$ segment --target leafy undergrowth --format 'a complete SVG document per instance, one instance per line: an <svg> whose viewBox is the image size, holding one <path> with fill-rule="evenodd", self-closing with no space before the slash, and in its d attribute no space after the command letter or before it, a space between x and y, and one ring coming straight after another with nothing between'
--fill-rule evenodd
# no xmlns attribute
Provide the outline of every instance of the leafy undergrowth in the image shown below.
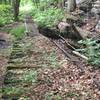
<svg viewBox="0 0 100 100"><path fill-rule="evenodd" d="M12 8L10 5L2 5L4 4L0 5L0 26L4 26L6 24L13 22L13 16L12 11L13 13Z"/></svg>
<svg viewBox="0 0 100 100"><path fill-rule="evenodd" d="M83 45L84 48L80 49L77 49L77 51L79 51L88 57L88 62L94 66L96 69L96 65L99 69L100 65L100 44L98 40L88 39L84 39L86 40L82 40L78 42L79 44Z"/></svg>
<svg viewBox="0 0 100 100"><path fill-rule="evenodd" d="M25 36L25 26L24 25L20 25L18 26L17 26L10 30L10 32L16 39L20 39L23 38L24 34Z"/></svg>
<svg viewBox="0 0 100 100"><path fill-rule="evenodd" d="M52 28L53 27L56 25L57 25L57 23L63 19L63 13L61 9L54 8L50 8L44 11L41 11L35 14L34 19L39 25L39 26ZM60 13L60 17L59 15Z"/></svg>

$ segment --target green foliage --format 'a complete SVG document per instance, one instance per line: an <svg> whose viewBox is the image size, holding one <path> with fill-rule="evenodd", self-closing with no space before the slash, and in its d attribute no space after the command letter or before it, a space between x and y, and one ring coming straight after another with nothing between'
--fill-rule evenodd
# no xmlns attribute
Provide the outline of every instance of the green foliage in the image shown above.
<svg viewBox="0 0 100 100"><path fill-rule="evenodd" d="M60 64L59 65L59 61L56 54L55 50L51 50L53 51L49 54L45 51L44 50L44 54L42 58L42 59L46 60L46 63L42 64L43 67L49 67L47 66L54 68L59 68Z"/></svg>
<svg viewBox="0 0 100 100"><path fill-rule="evenodd" d="M94 65L100 66L100 43L96 43L98 42L95 40L89 39L85 39L87 40L82 40L77 43L81 44L86 46L82 49L78 49L78 51L79 51L86 55L89 59L88 62L89 60L89 64L90 62L93 66Z"/></svg>
<svg viewBox="0 0 100 100"><path fill-rule="evenodd" d="M21 0L20 5L23 6L27 4L31 4L33 0Z"/></svg>
<svg viewBox="0 0 100 100"><path fill-rule="evenodd" d="M40 11L36 12L35 17L34 15L34 19L39 25L39 26L43 27L47 27L51 28L55 26L59 21L63 19L63 11L62 10L57 8L52 7L50 8L46 9L48 10Z"/></svg>
<svg viewBox="0 0 100 100"><path fill-rule="evenodd" d="M10 5L0 5L0 26L2 26L6 24L11 23L13 21L12 8Z"/></svg>
<svg viewBox="0 0 100 100"><path fill-rule="evenodd" d="M54 68L59 66L57 57L55 52L54 51L50 53L51 54L47 56L46 59L48 59L48 60L52 66L53 68L54 66Z"/></svg>
<svg viewBox="0 0 100 100"><path fill-rule="evenodd" d="M31 15L32 11L32 10L34 7L32 4L32 0L22 0L20 4L20 17L22 17L22 18L26 16L26 14L27 14ZM36 8L36 7L35 6L35 8Z"/></svg>
<svg viewBox="0 0 100 100"><path fill-rule="evenodd" d="M49 8L52 4L52 6L56 6L56 8L58 4L64 1L62 0L33 0L34 5L40 8L45 8L43 9Z"/></svg>
<svg viewBox="0 0 100 100"><path fill-rule="evenodd" d="M67 92L66 95L67 99L68 97L71 98L77 97L77 99L80 95L81 94L71 91Z"/></svg>
<svg viewBox="0 0 100 100"><path fill-rule="evenodd" d="M15 27L9 32L13 35L14 35L16 39L21 39L25 34L25 27L22 25L23 26L19 25L21 26Z"/></svg>
<svg viewBox="0 0 100 100"><path fill-rule="evenodd" d="M8 95L14 95L12 94L20 95L25 92L25 90L19 87L6 87L2 89L2 93Z"/></svg>
<svg viewBox="0 0 100 100"><path fill-rule="evenodd" d="M59 1L60 3L60 0L55 0L57 1L53 0L33 0L33 5L32 3L27 3L27 5L22 5L20 8L20 14L22 18L27 14L28 15L32 15L35 22L36 21L37 22L39 26L43 27L47 27L51 28L55 26L57 23L58 25L58 22L64 18L64 11L62 9L49 5L53 3L54 3L54 4L58 2ZM31 0L29 1L31 2Z"/></svg>
<svg viewBox="0 0 100 100"><path fill-rule="evenodd" d="M45 100L62 100L62 97L58 94L55 95L52 91L45 94Z"/></svg>
<svg viewBox="0 0 100 100"><path fill-rule="evenodd" d="M37 71L32 70L28 71L28 72L24 74L23 79L25 82L34 84L37 80Z"/></svg>

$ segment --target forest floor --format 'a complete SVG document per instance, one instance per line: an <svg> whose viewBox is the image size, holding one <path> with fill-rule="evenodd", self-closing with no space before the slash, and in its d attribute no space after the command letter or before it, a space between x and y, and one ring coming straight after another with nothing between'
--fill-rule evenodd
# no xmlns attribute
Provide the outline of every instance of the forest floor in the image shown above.
<svg viewBox="0 0 100 100"><path fill-rule="evenodd" d="M47 38L40 34L36 35L38 36L31 37L27 36L25 37L21 40L17 40L13 42L13 46L10 52L8 48L6 48L6 51L1 52L0 59L0 80L2 77L2 81L0 83L0 88L2 88L1 92L2 94L2 99L0 100L100 100L100 70L98 69L94 69L93 67L86 63L79 61L75 63L67 60L66 57L58 47L52 42ZM2 51L2 48L0 48L0 51Z"/></svg>
<svg viewBox="0 0 100 100"><path fill-rule="evenodd" d="M11 36L8 34L1 32L0 35L0 99L2 95L1 96L2 92L2 88L4 83L4 76L6 72L6 68L8 68L6 66L9 59L9 56L11 52L11 47L12 43L11 40ZM6 41L1 41L4 40Z"/></svg>
<svg viewBox="0 0 100 100"><path fill-rule="evenodd" d="M9 58L4 56L0 56L0 75L2 70L3 72L2 76L3 75L5 75L4 82L2 89L2 100L99 100L100 98L100 85L97 80L100 80L100 70L98 69L93 69L93 66L91 66L87 64L84 64L80 61L76 63L80 63L78 65L70 61L66 60L66 58L64 54L57 48L53 42L52 42L47 38L42 35L38 35L33 37L25 37L21 40L14 41L13 45L13 49L11 51L11 55L10 53Z"/></svg>

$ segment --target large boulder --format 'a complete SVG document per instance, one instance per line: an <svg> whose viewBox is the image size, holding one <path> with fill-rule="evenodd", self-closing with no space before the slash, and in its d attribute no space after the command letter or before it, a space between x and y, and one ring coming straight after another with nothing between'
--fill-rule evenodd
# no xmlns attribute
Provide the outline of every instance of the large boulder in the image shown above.
<svg viewBox="0 0 100 100"><path fill-rule="evenodd" d="M100 14L100 0L96 0L98 1L94 2L93 7L91 10L92 13L96 14Z"/></svg>
<svg viewBox="0 0 100 100"><path fill-rule="evenodd" d="M9 34L2 32L0 32L0 48L4 48L8 46L12 40L11 41L11 36Z"/></svg>
<svg viewBox="0 0 100 100"><path fill-rule="evenodd" d="M92 6L92 1L94 0L76 0L76 2L79 8L84 11L86 12L90 10L91 10Z"/></svg>

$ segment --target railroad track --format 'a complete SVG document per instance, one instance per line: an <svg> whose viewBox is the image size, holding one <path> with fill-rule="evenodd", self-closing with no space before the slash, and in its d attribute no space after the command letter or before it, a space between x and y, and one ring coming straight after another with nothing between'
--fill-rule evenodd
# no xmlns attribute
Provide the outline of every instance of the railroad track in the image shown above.
<svg viewBox="0 0 100 100"><path fill-rule="evenodd" d="M50 39L64 54L66 58L66 60L70 61L75 65L81 70L81 74L85 74L85 70L86 71L84 67L86 67L88 58L87 57L83 55L78 52L74 51L77 49L74 47L76 45L72 46L72 44L63 37L60 35L58 35L60 39L56 40L52 39ZM100 92L100 79L98 78L98 74L96 73L91 77L93 81L93 86L96 87ZM94 71L96 70L94 69L93 69Z"/></svg>
<svg viewBox="0 0 100 100"><path fill-rule="evenodd" d="M23 77L26 73L32 71L32 70L36 70L42 67L36 63L37 62L40 62L35 59L31 60L33 61L30 60L32 59L26 60L27 59L27 55L29 55L25 52L23 52L23 47L24 41L22 44L22 41L16 41L15 43L14 41L12 52L8 62L7 69L4 81L3 93L2 98L4 100L19 100L22 96L22 98L26 96L26 95L30 89L31 83L26 82ZM80 69L81 69L82 73L85 73L84 67L79 64L80 60L79 62L80 57L79 56L77 57L74 53L72 56L72 53L75 48L69 43L64 39L52 40L51 38L50 41L52 41L65 55L67 60L68 60L77 64ZM94 80L97 82L95 82L98 86L98 80ZM82 56L81 59L83 59ZM29 99L32 100L34 99ZM36 64L35 66L35 62Z"/></svg>
<svg viewBox="0 0 100 100"><path fill-rule="evenodd" d="M40 63L38 66L36 62L38 62L38 61L33 59L31 62L31 59L27 60L26 60L29 55L29 52L31 51L25 52L23 49L23 43L25 46L25 41L19 40L21 41L16 41L13 43L13 47L12 52L9 59L7 67L7 70L5 76L3 89L2 93L3 91L2 99L5 100L19 100L19 98L24 97L28 92L30 88L30 83L29 83L25 81L23 76L28 72L30 72L32 70L38 70L36 69L41 68ZM49 38L51 42L52 42L63 52L66 57L66 59L80 66L78 66L81 70L83 74L85 72L83 67L79 65L79 60L83 60L83 59L87 60L88 58L83 55L79 54L81 53L75 52L75 47L73 46L61 36L59 34L59 39L57 40L51 39ZM33 100L32 98L31 100Z"/></svg>
<svg viewBox="0 0 100 100"><path fill-rule="evenodd" d="M84 60L88 60L88 58L87 57L83 55L78 52L76 52L76 48L74 47L78 47L74 44L74 46L68 41L63 37L60 35L58 35L59 39L58 40L50 39L65 55L67 60L73 61L77 61L74 59L78 59L79 58ZM57 35L57 34L56 33L56 35ZM72 41L72 40L71 39L71 41Z"/></svg>
<svg viewBox="0 0 100 100"><path fill-rule="evenodd" d="M28 62L24 61L27 59L27 54L24 50L23 52L23 47L22 43L23 45L22 41L15 41L13 45L12 53L11 54L9 58L8 65L7 63L7 68L4 80L4 83L2 91L3 92L2 99L3 100L19 100L19 98L23 95L28 91L29 91L29 87L26 86L31 83L26 82L24 79L24 75L26 75L26 73L31 71L32 70L37 69L37 67L39 68L40 66L34 64L34 62L37 62L35 61L26 61Z"/></svg>
<svg viewBox="0 0 100 100"><path fill-rule="evenodd" d="M27 60L29 51L26 51L23 49L26 44L25 43L26 40L22 41L24 40L17 40L19 41L15 41L13 44L13 48L10 56L9 59L8 63L6 67L7 68L4 80L3 90L2 93L3 91L2 99L5 100L18 100L22 96L26 95L26 91L25 93L26 90L28 93L29 89L29 84L31 83L28 83L25 81L23 76L28 72L30 72L32 70L36 70L40 68L41 68L41 64L38 65L39 62L40 61L38 61L35 59L34 58L31 62L31 59ZM66 50L62 49L61 48L63 48L65 44L66 44L64 40L60 39L58 40L51 40L52 42L56 44L57 47L59 47L58 44L58 42L60 46L61 45L63 46L60 48L58 49L61 49L69 60L70 60L70 55L71 55L70 53L68 57L68 52L67 54ZM37 61L38 63L36 63ZM22 92L21 90L22 88Z"/></svg>

